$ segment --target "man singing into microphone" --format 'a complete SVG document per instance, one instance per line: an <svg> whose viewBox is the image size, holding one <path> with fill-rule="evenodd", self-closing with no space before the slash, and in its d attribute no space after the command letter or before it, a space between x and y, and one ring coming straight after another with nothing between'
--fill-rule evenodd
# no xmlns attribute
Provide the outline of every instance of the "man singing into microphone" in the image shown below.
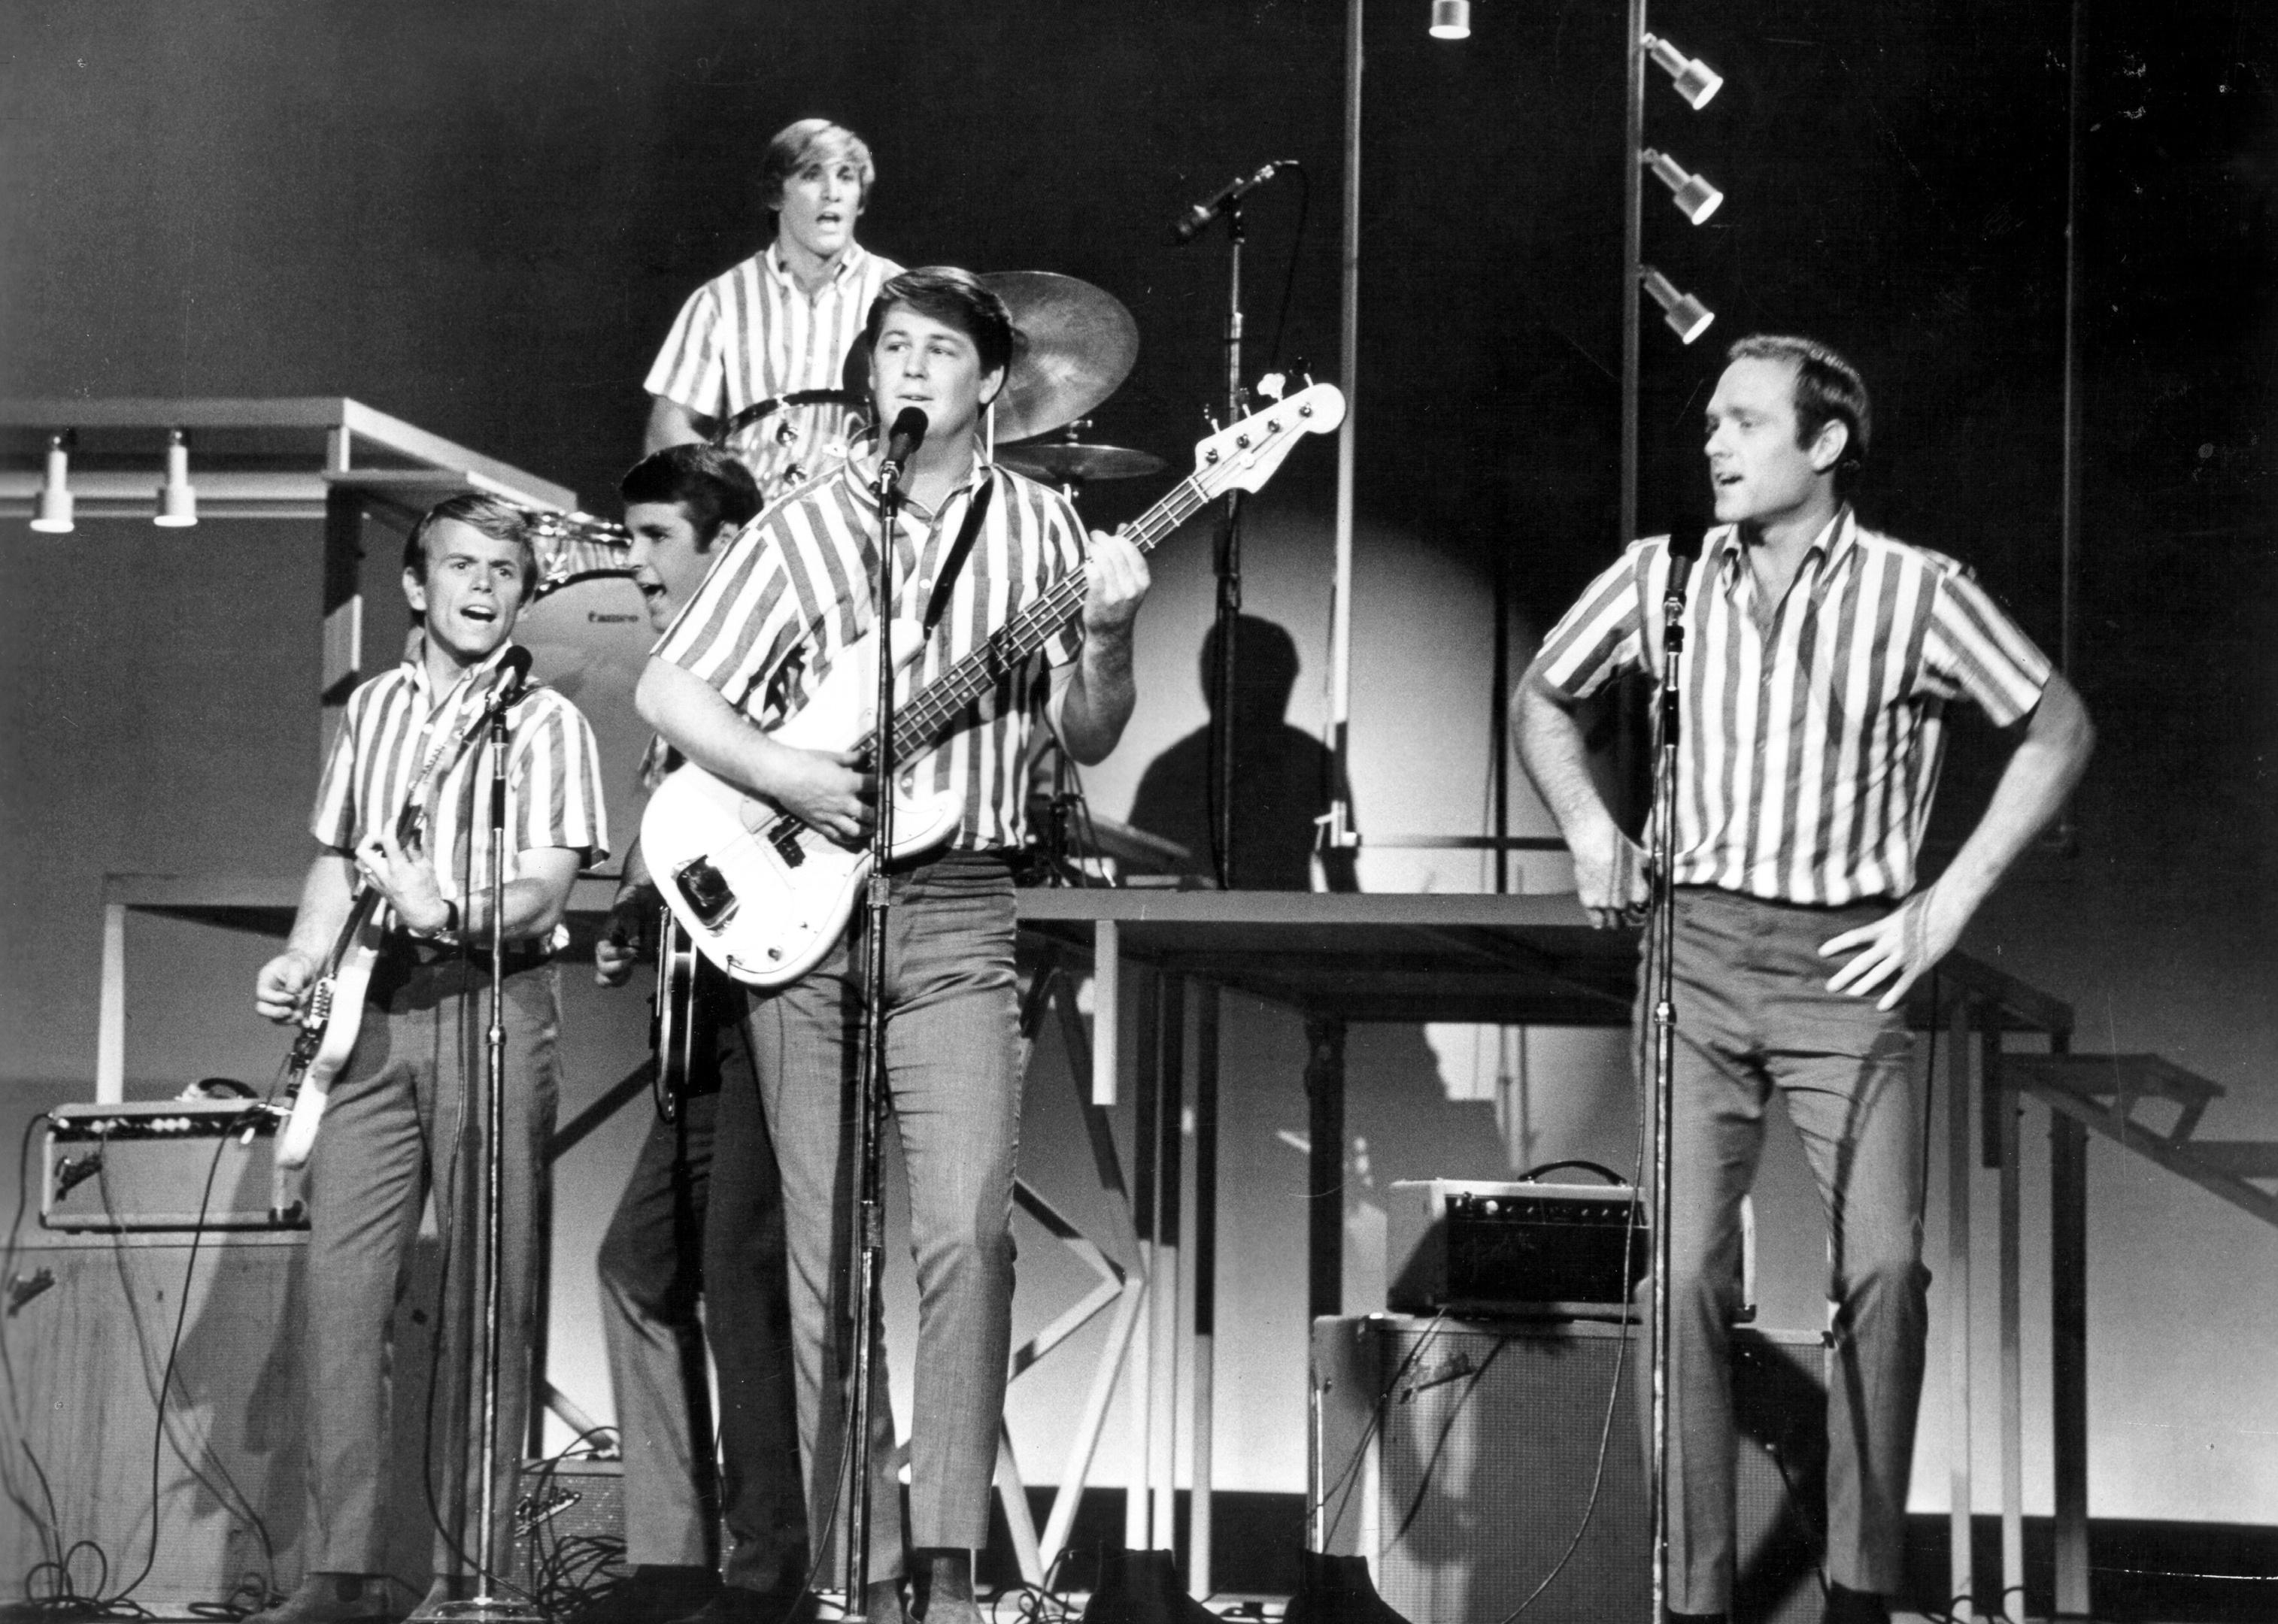
<svg viewBox="0 0 2278 1624"><path fill-rule="evenodd" d="M885 1066L908 1181L920 1313L911 1450L913 1616L944 1624L975 1624L970 1553L984 1543L1010 1342L1011 1213L1019 1115L1011 853L1020 846L1031 732L1042 721L1078 762L1097 763L1112 749L1135 706L1130 637L1149 580L1142 554L1122 538L1085 535L1071 506L1054 491L979 459L980 415L1003 387L1019 341L1005 306L967 271L933 267L889 281L869 312L870 388L881 423L915 410L928 426L903 475L907 497L894 533L898 618L921 619L970 521L975 540L911 675L916 692L1066 578L1084 580L1081 621L1005 671L933 740L908 742L906 757L921 788L962 794L964 820L945 850L893 865L886 996L892 1011ZM875 450L798 489L738 538L648 662L636 699L643 718L693 761L852 848L865 839L875 787L853 756L791 748L771 736L873 622ZM762 1107L781 1161L811 1529L822 1536L834 1496L852 1310L845 1289L858 1035L864 1025L865 924L860 909L828 957L794 984L753 998L750 1030L758 1089L722 1094L717 1158L750 1137L745 1114ZM905 1559L881 1361L870 1445L872 1618L891 1618Z"/></svg>
<svg viewBox="0 0 2278 1624"><path fill-rule="evenodd" d="M1881 1624L1903 1576L1903 1529L1925 1338L1927 1274L1920 1265L1923 1109L1901 1004L1909 988L1954 946L1973 913L2076 784L2093 742L2079 697L1958 562L1866 529L1846 499L1868 447L1870 406L1861 375L1822 343L1758 335L1737 342L1706 409L1707 449L1718 521L1687 568L1673 844L1676 1056L1672 1105L1668 1598L1672 1618L1726 1616L1734 1577L1733 1445L1727 1343L1740 1282L1739 1208L1763 1147L1765 1106L1777 1090L1808 1155L1830 1221L1835 1362L1828 1404L1827 1615L1830 1624ZM1647 901L1643 855L1616 825L1591 781L1573 707L1623 670L1661 675L1669 538L1633 544L1555 628L1520 685L1514 721L1525 766L1572 850L1579 902L1603 927ZM1978 826L1942 874L1918 888L1917 850L1939 774L1945 707L1964 698L2019 736Z"/></svg>
<svg viewBox="0 0 2278 1624"><path fill-rule="evenodd" d="M477 1358L484 1226L478 1222L481 1155L491 1134L484 1102L493 926L490 749L459 743L527 667L509 636L538 573L522 514L494 497L470 494L441 502L415 525L404 547L403 590L420 626L403 663L352 693L321 781L310 828L319 844L286 949L257 974L256 1008L280 1024L300 1017L361 884L376 891L386 934L363 1010L333 1009L331 1020L359 1020L355 1051L332 1086L308 1171L310 1240L300 1331L310 1398L307 1468L312 1517L305 1580L283 1604L254 1616L256 1624L326 1624L400 1616L385 1590L386 1483L417 1483L416 1470L391 1470L387 1330L430 1188L446 1249L427 1472L437 1514L434 1600L464 1589L478 1540L480 1376ZM579 866L606 855L608 842L594 738L579 711L551 690L531 688L506 711L502 1016L505 1062L499 1272L501 1336L493 1551L501 1567L510 1548L515 1468L525 1428L546 1156L554 1116L557 1014L552 942ZM397 820L415 795L425 818L415 838L399 839Z"/></svg>

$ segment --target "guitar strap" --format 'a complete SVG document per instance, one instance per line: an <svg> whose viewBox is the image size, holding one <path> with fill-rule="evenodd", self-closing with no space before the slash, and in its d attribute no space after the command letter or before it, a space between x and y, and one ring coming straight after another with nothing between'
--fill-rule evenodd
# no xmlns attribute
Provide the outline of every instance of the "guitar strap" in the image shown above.
<svg viewBox="0 0 2278 1624"><path fill-rule="evenodd" d="M941 568L927 606L922 622L925 633L929 637L946 609L958 576L985 521L996 483L993 468L968 506L964 520Z"/></svg>

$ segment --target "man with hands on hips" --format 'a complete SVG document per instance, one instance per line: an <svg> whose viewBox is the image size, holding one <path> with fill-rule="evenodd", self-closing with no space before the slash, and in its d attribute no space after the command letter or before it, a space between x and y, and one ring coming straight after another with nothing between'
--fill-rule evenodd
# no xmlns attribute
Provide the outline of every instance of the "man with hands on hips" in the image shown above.
<svg viewBox="0 0 2278 1624"><path fill-rule="evenodd" d="M1732 1434L1726 1343L1739 1291L1739 1210L1762 1149L1764 1105L1777 1089L1803 1143L1829 1214L1836 1364L1828 1411L1827 1616L1832 1624L1883 1624L1903 1575L1903 1523L1923 1367L1928 1276L1921 1264L1922 1110L1901 1007L1908 992L1956 943L1972 915L2079 782L2094 731L2075 690L1958 562L1867 530L1845 499L1869 440L1869 400L1859 373L1827 347L1804 338L1757 335L1734 344L1707 411L1707 449L1717 521L1689 568L1675 796L1673 966L1678 1042L1671 1107L1670 1604L1673 1618L1724 1618L1733 1580ZM1526 768L1572 850L1579 900L1600 928L1637 917L1650 896L1645 854L1617 825L1590 779L1574 707L1621 672L1663 670L1662 607L1672 563L1666 537L1637 542L1588 588L1548 638L1516 694L1515 732ZM1978 825L1935 883L1917 888L1917 847L1937 787L1947 704L1967 698L2018 741Z"/></svg>
<svg viewBox="0 0 2278 1624"><path fill-rule="evenodd" d="M444 1248L436 1379L426 1454L438 1525L433 1598L466 1589L478 1536L480 1384L474 1377L479 1252L478 1152L491 1134L484 1089L493 964L489 728L460 750L498 689L516 619L538 576L523 514L493 497L447 499L421 518L405 544L403 586L418 626L403 664L361 685L349 698L321 781L310 830L319 843L286 949L257 973L255 1006L272 1022L298 1018L363 881L378 893L383 938L360 1012L355 1047L331 1088L306 1177L311 1230L301 1333L310 1401L307 1433L310 1531L304 1582L256 1624L336 1624L398 1617L385 1584L386 1487L421 1481L416 1466L389 1462L389 1321L431 1186ZM579 866L607 854L608 836L594 740L583 716L555 691L534 687L507 712L503 981L498 1003L506 1034L499 1276L502 1338L493 1552L510 1552L514 1473L530 1395L539 1245L555 1096L556 993L551 944ZM394 826L415 794L425 815L416 839L400 840Z"/></svg>
<svg viewBox="0 0 2278 1624"><path fill-rule="evenodd" d="M1024 608L1079 573L1086 584L1080 626L1062 629L905 758L922 789L961 794L965 816L948 849L891 865L886 998L892 1008L885 1070L908 1181L920 1308L910 1449L911 1613L933 1624L980 1624L972 1590L972 1552L985 1544L1010 1344L1013 1254L1010 1220L1020 1111L1011 857L1020 847L1034 728L1051 727L1071 758L1089 765L1111 751L1133 711L1132 625L1149 583L1143 556L1124 538L1085 532L1063 496L980 457L981 415L1003 387L1020 341L1003 302L966 271L935 267L895 277L870 309L871 392L881 424L915 407L930 426L904 474L907 496L893 532L900 616L920 618L970 520L975 541L907 681L919 692ZM868 829L877 785L853 754L797 750L770 736L874 621L876 450L794 490L738 538L649 661L636 698L643 717L692 760L852 847ZM852 1327L845 1287L857 1035L864 1027L867 917L859 911L829 956L796 982L753 997L750 1028L759 1099L722 1092L718 1157L727 1159L745 1113L762 1105L782 1163L810 1526L822 1535L838 1472ZM898 1619L905 1555L883 1360L872 1402L871 1619Z"/></svg>

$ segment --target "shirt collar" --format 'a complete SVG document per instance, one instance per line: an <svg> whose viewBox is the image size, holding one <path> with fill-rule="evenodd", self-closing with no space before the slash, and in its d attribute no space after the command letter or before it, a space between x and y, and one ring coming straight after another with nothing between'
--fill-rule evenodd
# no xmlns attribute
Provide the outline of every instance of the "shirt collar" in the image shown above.
<svg viewBox="0 0 2278 1624"><path fill-rule="evenodd" d="M411 683L431 709L439 704L424 660L428 637L424 627L416 628L408 642L403 664L409 669ZM464 692L470 682L496 669L515 643L510 637L477 666L462 672L444 698L450 698Z"/></svg>
<svg viewBox="0 0 2278 1624"><path fill-rule="evenodd" d="M1808 546L1801 569L1815 572L1816 579L1827 579L1831 566L1857 545L1857 527L1853 508L1845 502ZM1716 549L1720 581L1729 591L1736 583L1746 555L1739 524L1724 526Z"/></svg>
<svg viewBox="0 0 2278 1624"><path fill-rule="evenodd" d="M973 495L995 474L995 465L983 455L981 443L975 439L974 458L967 480L944 500L941 510L929 509L913 499L906 497L901 508L905 514L931 524L959 494ZM875 512L876 506L873 485L877 467L875 441L868 450L850 454L843 463L841 475L867 510Z"/></svg>
<svg viewBox="0 0 2278 1624"><path fill-rule="evenodd" d="M771 240L761 256L762 264L771 277L785 287L796 291L799 285L782 258L779 242ZM858 242L851 241L833 270L830 280L833 284L843 285L858 272L862 261L868 257L867 252Z"/></svg>

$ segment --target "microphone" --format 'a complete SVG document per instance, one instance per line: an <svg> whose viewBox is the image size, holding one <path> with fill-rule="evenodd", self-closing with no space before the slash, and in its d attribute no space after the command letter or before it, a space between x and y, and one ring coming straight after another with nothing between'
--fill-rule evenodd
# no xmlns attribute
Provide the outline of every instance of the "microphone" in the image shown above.
<svg viewBox="0 0 2278 1624"><path fill-rule="evenodd" d="M927 414L917 407L906 407L896 417L890 430L878 475L881 488L891 489L898 484L909 461L924 441L929 424Z"/></svg>
<svg viewBox="0 0 2278 1624"><path fill-rule="evenodd" d="M1269 161L1251 175L1236 178L1205 202L1190 206L1180 217L1173 228L1173 245L1185 245L1228 207L1252 190L1265 184L1283 168L1297 166L1296 159Z"/></svg>
<svg viewBox="0 0 2278 1624"><path fill-rule="evenodd" d="M501 708L518 701L532 665L531 652L527 648L517 644L508 649L499 665L493 702Z"/></svg>

